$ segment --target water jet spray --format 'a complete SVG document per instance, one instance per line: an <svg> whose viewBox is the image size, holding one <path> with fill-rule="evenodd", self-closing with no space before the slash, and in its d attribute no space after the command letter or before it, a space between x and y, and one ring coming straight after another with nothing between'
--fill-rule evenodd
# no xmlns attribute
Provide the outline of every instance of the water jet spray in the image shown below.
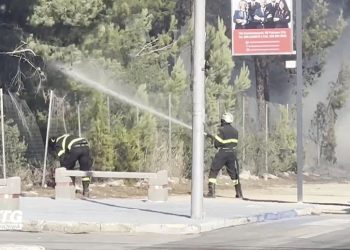
<svg viewBox="0 0 350 250"><path fill-rule="evenodd" d="M69 68L61 64L56 68L60 71L67 76L74 79L79 82L89 85L89 86L106 94L114 97L124 102L148 112L157 116L163 119L165 119L188 129L192 130L192 126L189 125L179 120L169 116L155 109L140 103L135 100L117 92L112 90L109 88L94 80L87 78L83 73L77 72L74 68L70 67Z"/></svg>

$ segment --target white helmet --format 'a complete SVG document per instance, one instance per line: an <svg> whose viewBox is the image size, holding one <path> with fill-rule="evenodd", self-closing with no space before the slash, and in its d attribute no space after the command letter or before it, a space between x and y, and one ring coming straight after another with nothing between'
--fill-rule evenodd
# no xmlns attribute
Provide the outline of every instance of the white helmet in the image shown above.
<svg viewBox="0 0 350 250"><path fill-rule="evenodd" d="M231 113L225 112L222 117L222 120L227 123L232 123L233 121L233 115Z"/></svg>

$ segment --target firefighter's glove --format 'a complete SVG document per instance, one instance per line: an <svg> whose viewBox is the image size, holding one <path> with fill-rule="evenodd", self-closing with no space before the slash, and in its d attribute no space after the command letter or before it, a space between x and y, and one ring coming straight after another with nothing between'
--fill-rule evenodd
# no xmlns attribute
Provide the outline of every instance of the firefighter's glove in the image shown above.
<svg viewBox="0 0 350 250"><path fill-rule="evenodd" d="M214 139L214 136L208 132L206 132L206 137L210 139Z"/></svg>

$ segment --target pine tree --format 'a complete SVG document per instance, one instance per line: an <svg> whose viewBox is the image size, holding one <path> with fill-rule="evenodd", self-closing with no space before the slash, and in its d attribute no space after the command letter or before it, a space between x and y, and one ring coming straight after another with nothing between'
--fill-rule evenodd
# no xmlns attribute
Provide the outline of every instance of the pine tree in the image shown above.
<svg viewBox="0 0 350 250"><path fill-rule="evenodd" d="M219 18L217 30L214 26L209 26L208 30L209 50L208 68L207 72L206 87L206 107L207 121L206 123L211 130L216 124L217 126L220 119L221 114L225 112L229 112L233 113L236 103L236 94L249 88L251 82L249 78L249 69L244 65L241 70L238 77L237 75L233 85L231 80L231 76L234 65L230 52L229 41L225 34L226 32L226 28L222 20Z"/></svg>
<svg viewBox="0 0 350 250"><path fill-rule="evenodd" d="M330 92L327 98L328 103L327 104L320 102L317 106L317 110L315 111L314 118L311 123L311 130L310 132L311 138L315 143L317 147L317 156L318 162L320 158L324 162L334 164L337 160L335 154L336 145L335 128L337 117L337 112L342 109L345 105L348 99L348 91L350 87L350 68L347 64L343 64L340 70L336 82L330 82Z"/></svg>
<svg viewBox="0 0 350 250"><path fill-rule="evenodd" d="M94 168L97 170L112 170L115 168L116 160L114 149L114 141L113 132L109 128L108 119L107 115L108 115L106 102L106 98L102 98L105 96L95 92L93 105L90 109L90 119L91 124L90 126L90 130L87 136L90 142L94 160Z"/></svg>
<svg viewBox="0 0 350 250"><path fill-rule="evenodd" d="M304 83L306 86L313 85L323 72L323 69L326 62L327 53L330 47L332 47L342 34L345 26L345 22L341 11L336 22L334 23L329 22L329 9L330 1L322 0L312 0L312 8L304 20L303 25L303 69Z"/></svg>
<svg viewBox="0 0 350 250"><path fill-rule="evenodd" d="M226 28L222 19L218 19L218 24L217 28L210 25L208 28L208 41L209 47L207 64L206 81L205 85L206 87L206 129L211 133L216 133L217 127L219 124L221 116L224 112L228 112L235 113L236 103L237 102L236 97L239 92L243 92L250 87L249 71L247 67L243 66L240 71L240 74L236 78L233 85L231 80L231 76L234 65L231 54L230 47L230 41L226 35ZM207 151L212 152L213 148L209 141L207 141ZM208 153L205 161L209 161L208 155L209 156L213 154Z"/></svg>

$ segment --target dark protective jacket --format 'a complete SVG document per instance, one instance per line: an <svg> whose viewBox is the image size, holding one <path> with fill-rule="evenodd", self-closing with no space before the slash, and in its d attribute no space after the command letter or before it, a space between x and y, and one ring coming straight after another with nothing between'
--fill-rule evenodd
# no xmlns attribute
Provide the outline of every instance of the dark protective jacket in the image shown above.
<svg viewBox="0 0 350 250"><path fill-rule="evenodd" d="M87 141L85 138L79 137L72 135L68 134L64 134L56 139L56 150L55 150L59 158L60 157L61 158L66 153L70 151L73 147L80 146L88 146L88 142Z"/></svg>
<svg viewBox="0 0 350 250"><path fill-rule="evenodd" d="M221 125L218 132L218 133L214 138L214 146L217 148L233 149L237 146L238 142L238 131L233 127L229 124L226 123Z"/></svg>

